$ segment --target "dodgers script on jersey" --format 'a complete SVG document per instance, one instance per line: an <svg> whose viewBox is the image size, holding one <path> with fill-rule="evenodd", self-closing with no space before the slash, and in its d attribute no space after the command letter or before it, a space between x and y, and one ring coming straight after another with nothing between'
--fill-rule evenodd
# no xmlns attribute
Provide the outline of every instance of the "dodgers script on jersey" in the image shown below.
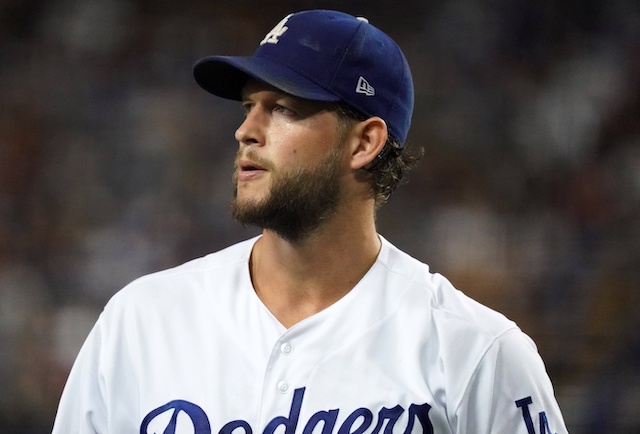
<svg viewBox="0 0 640 434"><path fill-rule="evenodd" d="M441 275L430 273L428 267L383 240L377 261L352 291L331 306L286 330L269 312L253 290L248 264L255 238L175 268L140 278L121 290L108 303L81 350L64 391L53 434L213 434L398 434L439 433L562 434L567 432L547 374L533 342L511 321L461 294Z"/></svg>

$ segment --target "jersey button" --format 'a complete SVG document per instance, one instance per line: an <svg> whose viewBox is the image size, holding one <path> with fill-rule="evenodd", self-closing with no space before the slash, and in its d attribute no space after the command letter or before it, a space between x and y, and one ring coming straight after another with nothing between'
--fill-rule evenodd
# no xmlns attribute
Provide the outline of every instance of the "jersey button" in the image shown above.
<svg viewBox="0 0 640 434"><path fill-rule="evenodd" d="M279 383L278 381L277 387L280 393L284 394L288 392L290 387L288 383L284 381L280 381Z"/></svg>
<svg viewBox="0 0 640 434"><path fill-rule="evenodd" d="M293 347L288 343L283 343L280 348L282 353L285 354L289 354L293 351Z"/></svg>

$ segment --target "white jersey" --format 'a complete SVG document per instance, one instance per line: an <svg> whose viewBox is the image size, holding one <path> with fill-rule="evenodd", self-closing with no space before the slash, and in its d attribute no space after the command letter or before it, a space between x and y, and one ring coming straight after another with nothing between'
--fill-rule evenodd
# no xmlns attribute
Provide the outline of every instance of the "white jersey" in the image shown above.
<svg viewBox="0 0 640 434"><path fill-rule="evenodd" d="M567 432L545 368L533 342L510 320L460 293L443 276L430 273L428 268L382 239L382 248L374 265L356 286L335 304L287 329L279 323L258 298L252 286L249 270L249 256L256 238L182 265L138 279L111 298L80 352L63 393L53 434L186 434L397 434L430 433L561 434Z"/></svg>

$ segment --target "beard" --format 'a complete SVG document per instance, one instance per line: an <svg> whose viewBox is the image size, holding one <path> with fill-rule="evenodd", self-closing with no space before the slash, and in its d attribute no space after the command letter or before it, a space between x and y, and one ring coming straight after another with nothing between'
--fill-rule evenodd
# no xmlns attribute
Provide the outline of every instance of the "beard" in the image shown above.
<svg viewBox="0 0 640 434"><path fill-rule="evenodd" d="M252 201L240 202L237 196L237 181L234 175L234 198L232 204L232 216L241 223L254 226L273 231L286 240L293 242L299 241L319 227L335 213L341 197L340 176L340 156L339 147L334 147L324 160L310 168L300 168L290 171L285 169L278 171L271 171L272 181L270 189L265 198L259 201Z"/></svg>

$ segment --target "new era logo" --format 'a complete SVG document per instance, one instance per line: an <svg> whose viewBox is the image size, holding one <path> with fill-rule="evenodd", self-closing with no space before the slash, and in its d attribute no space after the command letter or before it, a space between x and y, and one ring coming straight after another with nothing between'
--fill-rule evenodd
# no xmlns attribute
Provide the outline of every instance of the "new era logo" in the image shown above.
<svg viewBox="0 0 640 434"><path fill-rule="evenodd" d="M370 84L364 77L360 76L357 83L356 89L356 93L365 94L363 95L369 96L373 96L375 95L375 91L374 87L370 85Z"/></svg>

